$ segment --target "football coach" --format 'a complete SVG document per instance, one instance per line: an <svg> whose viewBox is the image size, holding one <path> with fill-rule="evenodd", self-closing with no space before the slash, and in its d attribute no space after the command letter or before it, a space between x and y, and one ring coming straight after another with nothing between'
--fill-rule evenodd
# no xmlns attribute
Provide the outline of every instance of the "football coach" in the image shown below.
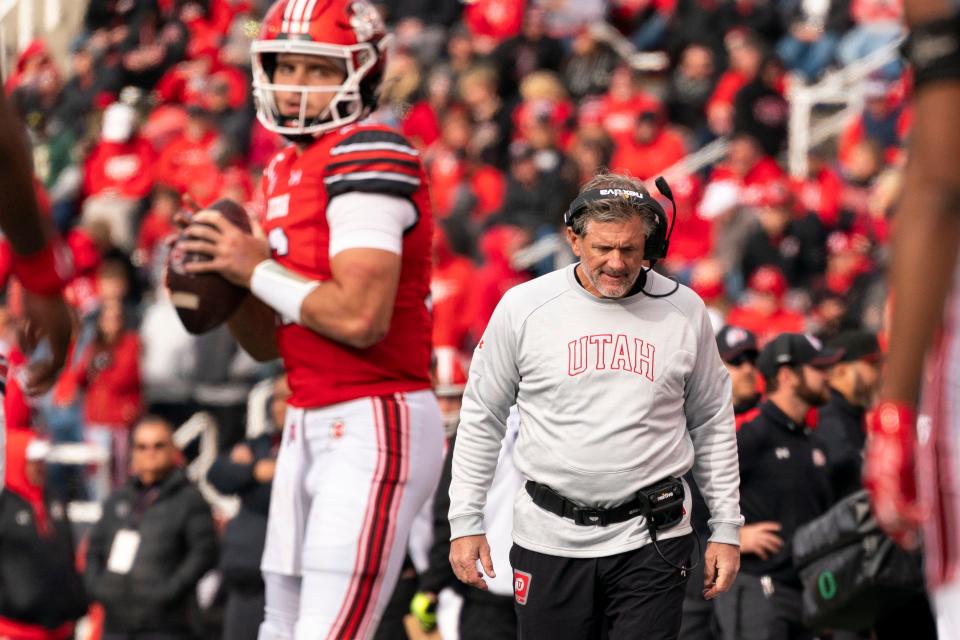
<svg viewBox="0 0 960 640"><path fill-rule="evenodd" d="M494 565L505 568L505 558L491 558L482 518L487 492L493 478L510 407L517 403L522 421L513 460L527 481L515 499L511 561L520 638L673 640L679 633L686 580L701 552L705 599L729 589L739 569L739 472L731 389L703 303L691 290L651 270L652 263L666 256L669 241L667 213L639 181L615 174L601 174L585 185L565 215L567 238L580 262L511 289L500 301L473 355L455 447L450 490L451 564L461 582L485 589L483 574L494 577ZM691 468L709 509L711 534L704 551L697 548L690 521L691 499L681 477ZM661 178L657 188L672 202L669 188Z"/></svg>

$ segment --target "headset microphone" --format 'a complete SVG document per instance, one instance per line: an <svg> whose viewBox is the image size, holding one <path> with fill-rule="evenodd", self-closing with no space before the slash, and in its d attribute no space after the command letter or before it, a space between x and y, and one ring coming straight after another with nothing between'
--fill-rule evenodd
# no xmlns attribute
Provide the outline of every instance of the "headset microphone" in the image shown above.
<svg viewBox="0 0 960 640"><path fill-rule="evenodd" d="M664 258L668 249L673 230L675 225L677 209L675 200L673 195L672 190L664 177L660 176L655 180L655 184L658 190L670 203L672 207L672 216L669 229L664 238L662 252ZM664 220L665 223L665 215Z"/></svg>

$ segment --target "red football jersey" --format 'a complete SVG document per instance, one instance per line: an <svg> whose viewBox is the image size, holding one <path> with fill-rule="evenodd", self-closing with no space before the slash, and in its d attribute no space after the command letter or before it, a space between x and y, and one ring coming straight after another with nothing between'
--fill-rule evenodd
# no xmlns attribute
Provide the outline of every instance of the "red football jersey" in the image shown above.
<svg viewBox="0 0 960 640"><path fill-rule="evenodd" d="M266 205L264 224L274 259L287 268L315 281L331 279L329 248L330 232L325 211L330 200L339 195L352 192L381 193L409 199L418 211L417 221L403 236L401 274L389 332L381 342L367 349L354 348L292 323L280 323L277 332L279 350L287 370L292 393L290 404L300 407L320 407L357 398L430 388L431 317L428 308L431 262L432 213L426 179L417 151L404 137L391 128L378 124L355 124L324 134L302 152L292 145L278 153L268 165L262 181Z"/></svg>

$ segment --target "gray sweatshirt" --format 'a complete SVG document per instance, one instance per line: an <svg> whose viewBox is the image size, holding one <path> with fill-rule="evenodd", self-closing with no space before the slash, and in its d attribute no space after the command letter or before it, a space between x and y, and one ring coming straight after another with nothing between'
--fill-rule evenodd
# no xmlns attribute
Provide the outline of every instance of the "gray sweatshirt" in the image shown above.
<svg viewBox="0 0 960 640"><path fill-rule="evenodd" d="M653 299L641 293L620 299L601 299L589 294L576 280L572 265L511 289L500 301L474 354L464 397L453 462L450 506L451 539L484 532L483 509L496 466L510 408L516 402L521 422L513 462L524 477L546 485L575 502L588 507L610 508L629 500L641 488L669 476L681 476L691 468L710 511L711 541L738 545L740 525L738 456L729 376L720 359L704 303L684 285L667 298ZM650 541L643 518L606 526L582 526L539 508L521 488L515 498L513 541L532 551L566 557L600 557L639 548ZM691 503L688 491L683 522L657 536L663 539L689 534ZM651 271L644 290L664 294L675 286L674 282Z"/></svg>

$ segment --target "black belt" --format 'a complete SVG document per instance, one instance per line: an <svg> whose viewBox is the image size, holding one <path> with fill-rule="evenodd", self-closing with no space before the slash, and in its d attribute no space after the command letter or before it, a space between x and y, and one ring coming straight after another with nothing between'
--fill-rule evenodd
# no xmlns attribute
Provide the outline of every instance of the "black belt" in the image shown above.
<svg viewBox="0 0 960 640"><path fill-rule="evenodd" d="M527 481L525 485L526 490L536 505L556 515L571 519L578 525L589 526L603 526L627 521L643 514L644 504L640 499L636 498L612 508L606 509L584 507L569 500L545 485L532 481Z"/></svg>

